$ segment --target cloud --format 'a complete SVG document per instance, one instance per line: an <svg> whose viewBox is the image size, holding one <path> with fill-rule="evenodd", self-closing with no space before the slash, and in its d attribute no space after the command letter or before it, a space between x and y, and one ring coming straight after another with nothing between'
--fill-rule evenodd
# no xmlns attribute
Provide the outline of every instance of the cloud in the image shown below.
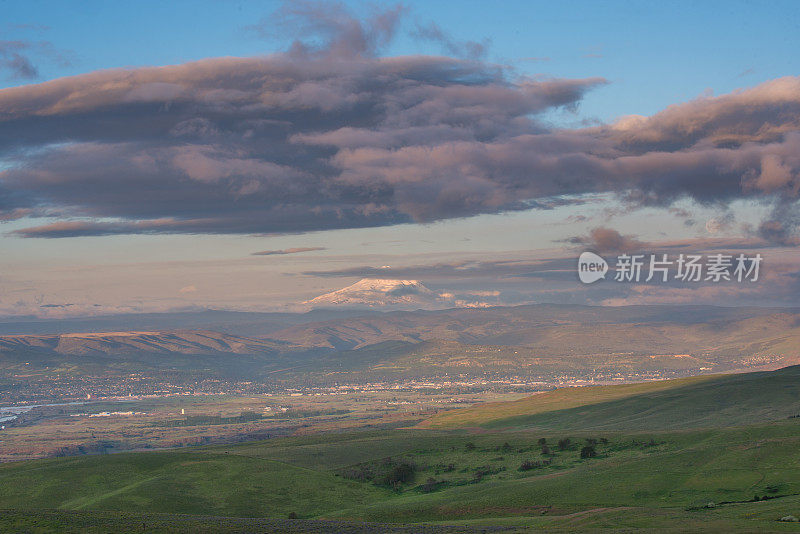
<svg viewBox="0 0 800 534"><path fill-rule="evenodd" d="M0 72L6 72L11 80L31 80L39 77L39 71L34 62L34 56L48 61L63 64L69 63L63 54L57 52L50 42L42 41L12 40L0 40Z"/></svg>
<svg viewBox="0 0 800 534"><path fill-rule="evenodd" d="M246 27L263 38L272 39L277 31L282 32L294 39L290 51L291 55L304 56L313 53L321 54L329 58L343 57L348 59L357 56L374 56L393 39L401 18L408 9L399 4L383 10L372 9L373 13L363 21L354 17L344 4L336 2L320 2L297 0L286 4L274 14L261 20L258 24Z"/></svg>
<svg viewBox="0 0 800 534"><path fill-rule="evenodd" d="M706 221L705 228L709 234L715 234L730 229L735 220L735 216L733 212L728 212L718 216L712 217Z"/></svg>
<svg viewBox="0 0 800 534"><path fill-rule="evenodd" d="M179 289L179 293L192 293L197 292L197 288L193 285L188 285L190 286L186 286Z"/></svg>
<svg viewBox="0 0 800 534"><path fill-rule="evenodd" d="M411 33L412 37L417 39L430 41L439 44L449 55L457 57L464 57L474 59L480 59L486 56L489 41L479 42L469 40L465 41L459 41L455 39L438 25L432 22L424 23L418 22L415 28Z"/></svg>
<svg viewBox="0 0 800 534"><path fill-rule="evenodd" d="M17 236L46 238L142 233L270 234L391 225L548 207L602 193L613 193L631 206L668 206L687 197L704 204L722 205L744 197L774 204L781 230L761 233L789 243L798 229L789 213L797 208L800 165L800 77L782 78L729 94L675 105L650 117L628 116L612 124L574 129L549 127L541 117L556 108L575 109L588 91L606 83L604 79L530 79L473 55L381 57L407 11L397 6L357 19L343 6L294 2L251 29L267 34L278 20L296 39L286 52L257 58L217 58L173 66L101 71L0 91L0 213L24 217L49 216L51 220L14 231ZM432 39L438 28L428 25L426 30Z"/></svg>
<svg viewBox="0 0 800 534"><path fill-rule="evenodd" d="M604 227L596 227L590 231L588 235L572 237L566 241L600 253L607 252L626 252L642 250L647 244L639 240L633 235L622 235L616 230Z"/></svg>
<svg viewBox="0 0 800 534"><path fill-rule="evenodd" d="M260 256L279 255L283 255L300 253L312 251L317 251L326 250L326 247L297 247L295 248L291 248L280 250L268 250L257 252L252 253L252 255Z"/></svg>
<svg viewBox="0 0 800 534"><path fill-rule="evenodd" d="M698 254L707 258L716 254L755 256L756 252L763 257L758 281L715 282L711 281L686 282L672 278L676 271L676 265L671 266L671 279L663 282L659 276L647 283L647 266L643 268L641 282L621 282L614 280L617 258L623 251L603 253L612 271L604 281L589 285L581 284L577 276L578 251L571 249L553 249L548 251L504 253L502 258L487 259L484 254L477 253L470 257L456 260L437 261L438 256L432 258L420 257L418 263L382 268L376 265L302 272L303 275L328 280L335 284L337 279L382 278L419 279L450 302L461 301L457 305L477 301L498 305L510 305L535 302L606 305L676 303L706 304L732 306L796 306L796 297L800 284L798 269L799 248L778 247L758 238L703 237L694 239L655 241L647 244L647 250L635 251L644 254L667 254L671 261L676 261L680 254Z"/></svg>
<svg viewBox="0 0 800 534"><path fill-rule="evenodd" d="M796 230L800 225L800 211L797 203L785 202L781 202L776 205L767 219L761 222L757 231L757 235L769 242L785 246L796 246L800 245L800 236L796 235Z"/></svg>
<svg viewBox="0 0 800 534"><path fill-rule="evenodd" d="M529 259L468 260L404 266L400 267L384 266L379 267L369 266L358 266L341 269L306 271L302 272L303 275L325 278L349 277L368 278L389 278L440 279L482 279L499 280L511 278L532 277L539 276L544 277L551 276L553 272L568 273L570 279L574 278L574 257L541 260ZM473 290L466 291L461 289L459 295L480 295Z"/></svg>

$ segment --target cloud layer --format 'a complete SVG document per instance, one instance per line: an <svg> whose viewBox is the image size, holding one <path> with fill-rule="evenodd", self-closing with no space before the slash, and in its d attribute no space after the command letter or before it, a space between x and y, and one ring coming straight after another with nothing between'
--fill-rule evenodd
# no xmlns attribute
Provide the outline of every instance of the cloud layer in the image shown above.
<svg viewBox="0 0 800 534"><path fill-rule="evenodd" d="M773 216L757 230L764 237L786 244L795 239L800 188L800 78L781 78L741 92L675 105L651 117L626 117L609 126L567 130L547 128L536 118L554 108L577 106L587 91L606 82L601 78L533 80L521 78L505 67L482 61L480 49L466 47L459 57L379 57L378 52L390 41L404 10L390 9L360 21L339 7L328 11L310 3L281 12L283 24L301 36L286 53L256 58L217 58L175 66L103 71L0 91L0 170L0 220L48 216L51 221L14 232L23 237L59 237L140 233L285 233L427 221L551 205L553 199L613 191L634 205L664 205L688 196L702 203L723 203L742 198L758 198L774 204ZM428 27L419 31L458 50L438 28Z"/></svg>
<svg viewBox="0 0 800 534"><path fill-rule="evenodd" d="M252 253L252 255L259 256L281 255L285 255L294 254L313 251L321 251L327 249L324 247L296 247L292 248L276 250L266 250Z"/></svg>

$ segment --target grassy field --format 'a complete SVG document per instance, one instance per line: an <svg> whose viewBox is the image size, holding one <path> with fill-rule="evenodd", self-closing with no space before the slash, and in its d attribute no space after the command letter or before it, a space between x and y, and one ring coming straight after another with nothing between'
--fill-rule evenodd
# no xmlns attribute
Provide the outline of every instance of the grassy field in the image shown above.
<svg viewBox="0 0 800 534"><path fill-rule="evenodd" d="M779 521L782 517L800 515L800 418L779 417L783 407L763 402L781 403L793 394L797 368L772 373L707 378L612 388L569 390L584 395L582 403L560 412L587 411L562 421L543 408L526 417L544 418L491 429L403 429L314 434L229 445L218 445L171 451L103 455L28 461L0 465L0 510L0 530L100 532L113 531L229 532L258 530L310 532L421 532L420 527L406 527L407 523L424 524L428 532L469 532L492 527L505 531L648 530L656 532L800 532L800 523ZM683 413L688 428L610 430L628 415L618 411L635 401L643 418L657 417L669 422ZM733 427L730 416L702 420L691 408L705 402L717 402L723 415L729 403L739 403L741 416ZM671 419L642 400L653 397L662 405L670 392L685 401L666 403ZM604 405L623 402L616 412ZM603 416L614 424L602 425ZM509 421L507 411L500 420Z"/></svg>
<svg viewBox="0 0 800 534"><path fill-rule="evenodd" d="M777 420L800 414L800 366L792 366L777 371L694 377L674 380L622 385L559 389L510 402L480 404L469 408L444 412L419 424L420 428L456 428L460 427L565 429L574 428L605 430L683 429L754 424L766 421Z"/></svg>
<svg viewBox="0 0 800 534"><path fill-rule="evenodd" d="M428 522L436 524L503 525L518 528L599 528L618 525L659 529L665 525L718 525L732 531L800 529L796 524L783 524L776 520L787 515L800 516L800 419L740 428L664 433L565 433L497 432L482 434L406 431L319 435L174 452L132 453L11 463L0 466L0 507L15 510L18 523L45 510L206 515L226 517L324 519L389 523ZM413 476L398 484L383 479L392 467L404 463L415 466ZM579 457L587 439L598 439L595 458ZM543 455L538 441L544 437L553 450ZM567 437L571 440L562 450L557 443ZM526 460L535 467L520 471Z"/></svg>

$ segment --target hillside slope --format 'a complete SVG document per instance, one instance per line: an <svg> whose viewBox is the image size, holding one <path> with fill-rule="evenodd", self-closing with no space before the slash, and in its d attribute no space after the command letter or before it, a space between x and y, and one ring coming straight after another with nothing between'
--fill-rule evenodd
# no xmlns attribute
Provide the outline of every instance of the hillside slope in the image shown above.
<svg viewBox="0 0 800 534"><path fill-rule="evenodd" d="M649 433L483 432L473 434L399 430L301 436L191 450L104 455L0 464L0 531L63 531L63 527L44 530L41 520L62 520L40 515L50 510L73 511L68 517L94 525L106 518L135 521L129 514L200 514L226 517L332 519L393 523L436 522L490 526L501 525L519 526L521 531L586 531L713 532L796 532L796 524L780 524L777 519L797 512L800 503L799 423L790 419L780 423L727 429ZM391 486L368 477L395 461L416 466L416 477ZM193 532L184 522L190 518L172 516L172 525L144 528L145 521L119 528L94 529L89 532L130 531ZM572 445L547 453L547 463L525 470L517 469L521 462L545 458L537 441L543 437L553 444L570 436ZM395 532L391 525L370 525L346 527L341 532ZM599 438L596 457L587 460L579 454L586 438ZM305 532L338 532L331 523L319 522ZM203 531L229 530L208 516ZM231 531L277 530L243 523ZM411 531L440 532L430 523Z"/></svg>
<svg viewBox="0 0 800 534"><path fill-rule="evenodd" d="M709 376L635 384L558 389L511 402L489 403L442 413L419 424L419 428L453 428L462 427L603 430L653 430L722 427L780 420L800 414L800 366L791 366L778 371Z"/></svg>

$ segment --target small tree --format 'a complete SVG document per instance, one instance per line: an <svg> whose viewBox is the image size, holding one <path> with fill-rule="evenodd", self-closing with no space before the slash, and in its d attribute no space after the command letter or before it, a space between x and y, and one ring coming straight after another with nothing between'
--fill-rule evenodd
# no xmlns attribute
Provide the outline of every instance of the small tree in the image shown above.
<svg viewBox="0 0 800 534"><path fill-rule="evenodd" d="M570 438L563 438L558 441L558 446L559 450L563 451L568 449L570 447L571 443L571 442Z"/></svg>
<svg viewBox="0 0 800 534"><path fill-rule="evenodd" d="M396 485L410 482L413 480L416 468L413 464L406 462L401 462L393 467L387 477L389 484Z"/></svg>
<svg viewBox="0 0 800 534"><path fill-rule="evenodd" d="M468 451L473 451L476 447L474 443L472 442L467 442L465 445L465 450Z"/></svg>
<svg viewBox="0 0 800 534"><path fill-rule="evenodd" d="M551 449L545 444L543 445L542 446L541 451L542 455L550 455L551 453Z"/></svg>
<svg viewBox="0 0 800 534"><path fill-rule="evenodd" d="M597 453L594 445L586 445L581 449L580 456L583 459L589 458L593 458L597 456Z"/></svg>
<svg viewBox="0 0 800 534"><path fill-rule="evenodd" d="M541 446L545 446L547 443L547 439L543 437L538 440L538 445Z"/></svg>

